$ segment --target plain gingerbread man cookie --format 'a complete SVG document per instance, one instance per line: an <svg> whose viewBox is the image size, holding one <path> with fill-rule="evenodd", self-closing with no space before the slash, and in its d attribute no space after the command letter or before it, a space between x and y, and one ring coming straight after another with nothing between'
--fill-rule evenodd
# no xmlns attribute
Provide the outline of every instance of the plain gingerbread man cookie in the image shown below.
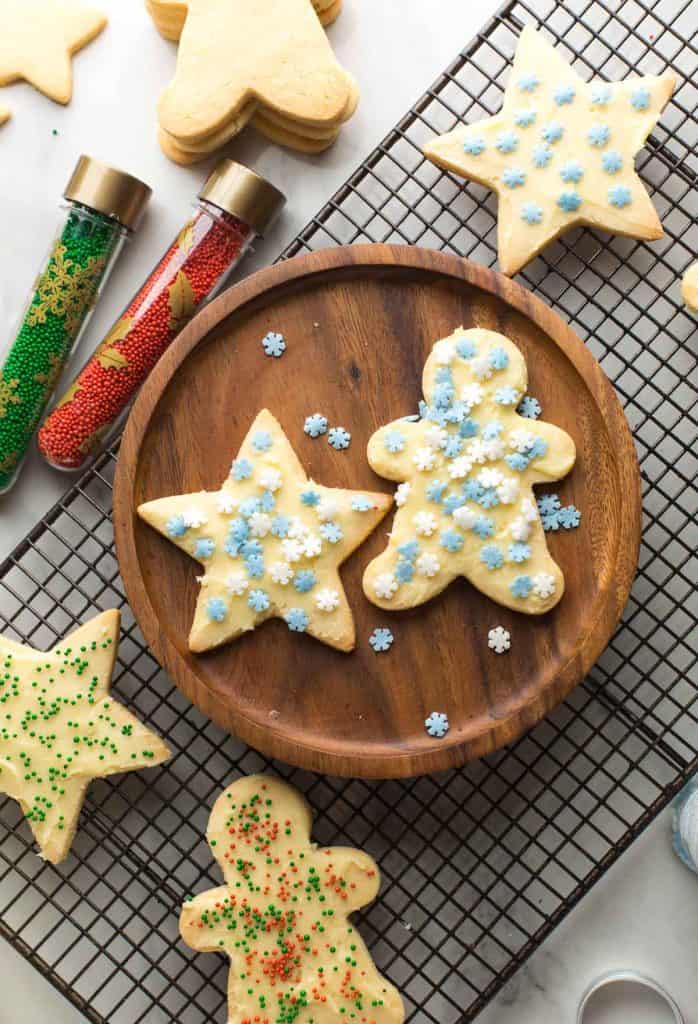
<svg viewBox="0 0 698 1024"><path fill-rule="evenodd" d="M308 804L295 789L274 777L252 776L235 781L215 802L206 835L212 852L222 870L226 884L196 896L181 910L180 929L185 943L199 952L224 952L232 959L228 985L228 1024L269 1024L280 1021L312 1022L316 1024L403 1024L405 1011L399 993L377 971L365 944L348 916L374 900L380 887L378 867L367 854L348 847L319 848L311 842L312 815Z"/></svg>
<svg viewBox="0 0 698 1024"><path fill-rule="evenodd" d="M497 603L531 615L546 612L562 598L565 577L550 555L531 486L558 480L569 472L575 461L575 444L566 432L548 423L523 417L516 411L528 385L524 358L510 339L485 329L460 330L435 344L423 370L424 397L419 421L398 420L377 431L368 442L368 460L377 474L400 483L395 496L397 509L387 549L369 564L364 575L364 592L372 602L386 609L414 608L435 596L461 575Z"/></svg>

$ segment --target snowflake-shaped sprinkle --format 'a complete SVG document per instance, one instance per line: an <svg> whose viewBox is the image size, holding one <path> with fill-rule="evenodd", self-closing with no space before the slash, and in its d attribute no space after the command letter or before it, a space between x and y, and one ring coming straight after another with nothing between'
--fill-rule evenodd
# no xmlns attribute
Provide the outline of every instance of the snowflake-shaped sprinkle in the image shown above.
<svg viewBox="0 0 698 1024"><path fill-rule="evenodd" d="M555 102L558 106L569 105L574 99L576 94L574 86L568 84L564 84L556 88L553 97Z"/></svg>
<svg viewBox="0 0 698 1024"><path fill-rule="evenodd" d="M392 454L396 454L404 450L405 444L405 437L400 431L396 430L388 431L384 438L385 448Z"/></svg>
<svg viewBox="0 0 698 1024"><path fill-rule="evenodd" d="M462 529L473 529L479 517L477 512L464 505L455 509L453 513L453 519Z"/></svg>
<svg viewBox="0 0 698 1024"><path fill-rule="evenodd" d="M393 597L398 588L398 583L394 576L386 573L378 576L374 582L374 589L376 596L382 599L389 599Z"/></svg>
<svg viewBox="0 0 698 1024"><path fill-rule="evenodd" d="M601 148L605 147L609 140L611 135L610 129L608 125L603 123L595 123L589 130L587 138L590 145L597 148Z"/></svg>
<svg viewBox="0 0 698 1024"><path fill-rule="evenodd" d="M417 558L415 565L418 574L428 578L432 578L437 575L441 567L438 559L435 555L425 552Z"/></svg>
<svg viewBox="0 0 698 1024"><path fill-rule="evenodd" d="M169 536L173 538L178 538L183 536L186 532L188 528L183 515L176 515L167 520L166 526L166 530Z"/></svg>
<svg viewBox="0 0 698 1024"><path fill-rule="evenodd" d="M507 385L501 388L497 389L494 396L494 400L498 403L504 405L514 405L518 404L519 398L519 392L516 388Z"/></svg>
<svg viewBox="0 0 698 1024"><path fill-rule="evenodd" d="M423 510L415 515L412 520L416 533L420 536L430 537L436 530L438 525L436 517L430 512Z"/></svg>
<svg viewBox="0 0 698 1024"><path fill-rule="evenodd" d="M439 539L440 545L446 550L451 553L454 553L460 550L463 546L464 541L461 534L454 530L447 530L442 533Z"/></svg>
<svg viewBox="0 0 698 1024"><path fill-rule="evenodd" d="M395 504L399 507L403 506L406 502L411 492L412 488L410 482L404 482L399 484L394 495Z"/></svg>
<svg viewBox="0 0 698 1024"><path fill-rule="evenodd" d="M228 610L226 603L222 598L217 597L209 598L206 604L206 611L208 616L211 621L220 622L224 620Z"/></svg>
<svg viewBox="0 0 698 1024"><path fill-rule="evenodd" d="M264 351L267 356L277 358L283 355L286 348L286 344L283 335L277 332L268 332L261 342Z"/></svg>
<svg viewBox="0 0 698 1024"><path fill-rule="evenodd" d="M187 528L195 529L199 528L207 523L207 516L202 510L194 506L184 509L182 517Z"/></svg>
<svg viewBox="0 0 698 1024"><path fill-rule="evenodd" d="M507 553L508 560L515 563L522 563L530 559L531 555L531 547L525 543L517 541L509 545Z"/></svg>
<svg viewBox="0 0 698 1024"><path fill-rule="evenodd" d="M298 540L289 537L283 540L281 545L284 558L289 562L294 563L300 561L303 555L303 546Z"/></svg>
<svg viewBox="0 0 698 1024"><path fill-rule="evenodd" d="M270 567L270 574L273 582L283 586L288 585L293 577L294 574L291 566L288 562L276 561Z"/></svg>
<svg viewBox="0 0 698 1024"><path fill-rule="evenodd" d="M541 599L546 599L554 594L556 587L555 579L552 575L545 573L537 573L532 579L533 592Z"/></svg>
<svg viewBox="0 0 698 1024"><path fill-rule="evenodd" d="M272 519L268 514L261 512L256 512L248 519L250 531L253 537L264 538L270 532L272 524Z"/></svg>
<svg viewBox="0 0 698 1024"><path fill-rule="evenodd" d="M273 438L270 432L265 430L255 432L252 436L252 445L256 451L263 453L269 451L273 445Z"/></svg>
<svg viewBox="0 0 698 1024"><path fill-rule="evenodd" d="M558 513L558 518L561 526L567 530L575 528L579 526L581 519L581 513L575 506L571 505L560 509Z"/></svg>
<svg viewBox="0 0 698 1024"><path fill-rule="evenodd" d="M501 504L512 504L518 499L519 493L519 482L514 478L509 477L502 480L501 484L497 488L497 495Z"/></svg>
<svg viewBox="0 0 698 1024"><path fill-rule="evenodd" d="M290 631L300 633L305 632L309 623L309 618L306 612L301 608L292 608L285 614L285 619Z"/></svg>
<svg viewBox="0 0 698 1024"><path fill-rule="evenodd" d="M309 569L302 569L297 572L293 580L293 587L300 593L306 593L313 589L317 580L315 572Z"/></svg>
<svg viewBox="0 0 698 1024"><path fill-rule="evenodd" d="M326 433L328 426L328 422L326 417L319 413L315 413L306 417L304 424L304 432L312 438L316 438Z"/></svg>
<svg viewBox="0 0 698 1024"><path fill-rule="evenodd" d="M541 406L537 399L530 395L525 395L519 404L517 411L522 417L530 419L538 419L542 412Z"/></svg>
<svg viewBox="0 0 698 1024"><path fill-rule="evenodd" d="M530 537L531 531L531 526L524 517L518 517L510 523L509 532L516 542L524 542Z"/></svg>
<svg viewBox="0 0 698 1024"><path fill-rule="evenodd" d="M394 637L390 629L386 628L375 628L369 638L369 643L375 652L379 653L388 651L394 642Z"/></svg>
<svg viewBox="0 0 698 1024"><path fill-rule="evenodd" d="M510 632L501 626L496 626L489 630L488 635L488 647L493 650L496 654L502 654L509 650L511 646L511 637Z"/></svg>
<svg viewBox="0 0 698 1024"><path fill-rule="evenodd" d="M320 532L322 538L332 544L339 543L343 538L343 532L340 526L331 521L321 525Z"/></svg>
<svg viewBox="0 0 698 1024"><path fill-rule="evenodd" d="M425 727L428 734L433 737L438 738L443 738L449 730L449 723L447 714L434 711L428 717L425 721Z"/></svg>
<svg viewBox="0 0 698 1024"><path fill-rule="evenodd" d="M207 559L212 557L215 551L215 541L210 538L201 538L196 541L194 549L194 556L198 559Z"/></svg>
<svg viewBox="0 0 698 1024"><path fill-rule="evenodd" d="M256 613L262 613L268 610L270 606L270 602L268 594L263 589L255 589L250 591L248 598L248 605Z"/></svg>
<svg viewBox="0 0 698 1024"><path fill-rule="evenodd" d="M415 572L413 563L403 559L403 560L398 561L395 571L395 577L399 584L412 582Z"/></svg>
<svg viewBox="0 0 698 1024"><path fill-rule="evenodd" d="M338 426L330 428L328 436L328 443L336 450L343 450L348 448L351 442L351 435L344 427Z"/></svg>
<svg viewBox="0 0 698 1024"><path fill-rule="evenodd" d="M526 598L530 594L533 585L530 577L526 575L521 575L514 578L510 585L510 590L514 597L519 598Z"/></svg>
<svg viewBox="0 0 698 1024"><path fill-rule="evenodd" d="M548 494L540 497L537 501L538 510L541 515L546 515L557 512L561 507L560 499L557 494Z"/></svg>
<svg viewBox="0 0 698 1024"><path fill-rule="evenodd" d="M252 463L247 458L238 458L233 461L230 472L231 477L236 481L240 481L248 479L252 477L253 469Z"/></svg>
<svg viewBox="0 0 698 1024"><path fill-rule="evenodd" d="M323 588L315 595L315 605L321 612L328 613L335 611L339 607L340 601L340 597L339 593L336 589L328 588Z"/></svg>
<svg viewBox="0 0 698 1024"><path fill-rule="evenodd" d="M417 468L421 472L429 472L436 466L436 454L431 447L423 447L417 449L413 457L413 461Z"/></svg>
<svg viewBox="0 0 698 1024"><path fill-rule="evenodd" d="M480 560L485 564L488 569L493 571L501 568L504 563L504 556L499 548L494 543L483 547L480 552Z"/></svg>

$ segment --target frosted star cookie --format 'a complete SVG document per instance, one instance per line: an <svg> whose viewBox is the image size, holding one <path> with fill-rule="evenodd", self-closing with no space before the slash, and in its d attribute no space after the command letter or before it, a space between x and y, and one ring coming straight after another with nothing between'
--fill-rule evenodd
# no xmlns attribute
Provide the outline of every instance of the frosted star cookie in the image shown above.
<svg viewBox="0 0 698 1024"><path fill-rule="evenodd" d="M368 442L368 462L379 475L399 482L395 497L397 509L387 549L369 564L364 575L364 592L373 603L387 609L413 608L434 597L458 576L464 576L477 588L498 603L529 614L545 613L561 599L564 589L564 575L549 554L532 486L561 479L575 464L575 444L566 432L548 423L522 417L516 410L528 386L526 364L518 348L508 338L485 329L460 330L435 344L423 370L423 389L426 401L421 404L419 421L398 420L377 431Z"/></svg>
<svg viewBox="0 0 698 1024"><path fill-rule="evenodd" d="M681 291L683 301L687 309L694 314L698 316L698 261L689 267L682 278Z"/></svg>
<svg viewBox="0 0 698 1024"><path fill-rule="evenodd" d="M0 0L0 85L5 85L22 78L56 102L67 104L72 97L72 77L71 56L101 33L108 20L100 13L74 0Z"/></svg>
<svg viewBox="0 0 698 1024"><path fill-rule="evenodd" d="M43 857L54 864L64 859L69 851L88 786L91 779L152 766L169 758L170 753L163 741L134 717L126 708L108 695L118 643L120 617L118 611L107 611L86 623L47 653L37 651L0 636L0 703L2 707L0 734L0 791L20 803Z"/></svg>
<svg viewBox="0 0 698 1024"><path fill-rule="evenodd" d="M498 192L498 250L501 271L512 276L548 243L576 224L586 224L617 234L644 239L659 239L664 232L652 202L634 168L634 160L675 89L674 74L629 78L618 83L584 82L539 32L527 25L520 37L501 112L488 120L460 127L425 144L424 154L438 165Z"/></svg>
<svg viewBox="0 0 698 1024"><path fill-rule="evenodd" d="M283 618L292 632L306 633L337 649L349 652L355 645L354 619L339 576L339 567L383 519L393 501L389 495L324 487L309 479L277 420L266 410L262 410L254 421L219 491L168 497L148 502L138 508L139 516L203 565L204 573L189 641L190 650L200 653L230 641L272 617Z"/></svg>
<svg viewBox="0 0 698 1024"><path fill-rule="evenodd" d="M211 850L222 871L226 884L193 897L182 909L179 928L185 944L200 952L223 952L231 958L228 986L228 1024L280 1021L313 1021L319 1024L403 1024L405 1012L398 990L378 973L364 942L348 916L374 900L381 884L378 867L366 853L349 847L319 847L311 842L312 814L306 800L291 786L271 776L250 776L231 784L215 802L206 834Z"/></svg>

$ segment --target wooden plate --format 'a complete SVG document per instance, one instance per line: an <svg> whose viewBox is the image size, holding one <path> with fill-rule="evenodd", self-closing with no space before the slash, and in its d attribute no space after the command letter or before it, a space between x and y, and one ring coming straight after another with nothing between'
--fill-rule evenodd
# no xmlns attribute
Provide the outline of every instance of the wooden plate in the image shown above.
<svg viewBox="0 0 698 1024"><path fill-rule="evenodd" d="M457 766L513 740L559 703L584 676L609 640L628 597L637 562L640 531L639 470L631 436L613 388L585 346L555 313L519 285L474 263L418 248L360 245L303 256L256 274L228 291L196 317L151 374L132 411L121 448L115 486L114 515L119 562L129 600L150 648L184 693L209 717L262 752L313 770L360 777L409 776ZM495 329L512 338L527 358L531 392L541 400L545 418L570 432L579 455L572 474L556 487L563 501L584 510L581 528L548 535L551 552L565 573L568 588L560 604L542 619L499 608L462 579L439 597L412 612L386 613L368 603L360 587L363 569L384 548L390 517L346 563L341 575L356 615L357 650L343 655L275 620L222 649L203 655L190 654L186 643L196 601L198 565L135 516L135 507L146 499L219 487L255 414L266 406L277 416L312 477L325 485L391 491L392 485L373 474L366 460L367 439L380 424L414 411L421 396L421 369L432 343L461 324ZM337 453L322 439L313 441L302 432L305 415L318 410L353 433L350 450ZM512 651L500 657L488 650L487 631L498 623L512 631ZM434 709L448 713L451 729L443 741L428 737L423 719ZM271 329L285 334L288 349L280 360L265 357L259 340ZM390 626L396 638L390 653L375 655L367 641L375 626Z"/></svg>

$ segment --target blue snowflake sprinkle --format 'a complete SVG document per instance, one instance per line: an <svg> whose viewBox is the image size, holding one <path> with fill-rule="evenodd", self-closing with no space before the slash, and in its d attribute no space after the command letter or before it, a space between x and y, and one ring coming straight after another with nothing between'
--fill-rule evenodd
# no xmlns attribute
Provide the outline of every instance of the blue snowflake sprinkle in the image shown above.
<svg viewBox="0 0 698 1024"><path fill-rule="evenodd" d="M260 452L266 452L270 450L273 444L273 439L271 434L267 431L258 431L253 435L252 442L254 448Z"/></svg>
<svg viewBox="0 0 698 1024"><path fill-rule="evenodd" d="M611 133L608 125L601 123L597 123L590 128L587 137L589 144L597 148L602 148L608 143Z"/></svg>
<svg viewBox="0 0 698 1024"><path fill-rule="evenodd" d="M483 490L478 500L478 504L482 507L489 510L495 507L499 504L499 498L496 489L491 487L483 489Z"/></svg>
<svg viewBox="0 0 698 1024"><path fill-rule="evenodd" d="M247 519L255 513L261 510L261 499L257 497L250 497L243 500L239 506L239 511L241 516Z"/></svg>
<svg viewBox="0 0 698 1024"><path fill-rule="evenodd" d="M542 219L543 211L542 207L535 203L531 202L525 204L521 209L521 219L530 225L535 225L540 223Z"/></svg>
<svg viewBox="0 0 698 1024"><path fill-rule="evenodd" d="M314 439L326 433L328 424L327 418L319 413L308 415L304 422L304 432Z"/></svg>
<svg viewBox="0 0 698 1024"><path fill-rule="evenodd" d="M253 579L259 579L264 576L265 568L263 558L260 554L254 554L245 559L245 569L249 577Z"/></svg>
<svg viewBox="0 0 698 1024"><path fill-rule="evenodd" d="M521 575L516 577L510 584L510 590L514 597L521 598L527 598L532 589L532 582L529 576L525 575Z"/></svg>
<svg viewBox="0 0 698 1024"><path fill-rule="evenodd" d="M514 121L517 126L523 128L529 127L531 125L536 121L537 113L536 109L522 108L515 111L514 116Z"/></svg>
<svg viewBox="0 0 698 1024"><path fill-rule="evenodd" d="M245 541L240 548L240 553L244 558L248 558L252 556L263 554L263 549L259 539L253 538Z"/></svg>
<svg viewBox="0 0 698 1024"><path fill-rule="evenodd" d="M526 181L526 175L524 170L520 168L508 168L504 170L502 177L503 183L510 188L515 188L523 186Z"/></svg>
<svg viewBox="0 0 698 1024"><path fill-rule="evenodd" d="M252 476L253 468L252 463L247 459L241 458L233 461L230 474L234 480L239 481L248 479Z"/></svg>
<svg viewBox="0 0 698 1024"><path fill-rule="evenodd" d="M462 488L465 499L472 501L478 501L482 493L483 489L481 485L478 481L471 478L466 480Z"/></svg>
<svg viewBox="0 0 698 1024"><path fill-rule="evenodd" d="M545 456L548 450L548 442L544 439L538 436L530 447L528 452L530 459L539 458Z"/></svg>
<svg viewBox="0 0 698 1024"><path fill-rule="evenodd" d="M498 151L503 154L508 154L514 152L518 145L518 136L509 130L504 132L500 133L495 141L495 145Z"/></svg>
<svg viewBox="0 0 698 1024"><path fill-rule="evenodd" d="M471 339L465 338L459 338L456 344L456 351L459 357L466 360L474 357L477 351L475 343Z"/></svg>
<svg viewBox="0 0 698 1024"><path fill-rule="evenodd" d="M548 166L553 157L553 153L550 147L544 144L539 144L534 147L532 153L532 160L535 166L539 168L544 168Z"/></svg>
<svg viewBox="0 0 698 1024"><path fill-rule="evenodd" d="M449 366L439 366L436 371L435 380L438 383L453 383L453 375Z"/></svg>
<svg viewBox="0 0 698 1024"><path fill-rule="evenodd" d="M394 642L394 637L390 629L386 628L375 628L369 639L369 643L375 652L379 653L388 651Z"/></svg>
<svg viewBox="0 0 698 1024"><path fill-rule="evenodd" d="M507 368L509 364L509 356L505 349L498 346L492 349L491 349L488 355L488 362L492 368L499 371Z"/></svg>
<svg viewBox="0 0 698 1024"><path fill-rule="evenodd" d="M230 522L228 532L228 537L235 542L241 543L245 541L249 535L249 526L245 519L237 517Z"/></svg>
<svg viewBox="0 0 698 1024"><path fill-rule="evenodd" d="M574 161L570 161L565 163L560 170L560 176L564 183L576 184L581 180L584 174L584 171L580 164Z"/></svg>
<svg viewBox="0 0 698 1024"><path fill-rule="evenodd" d="M304 569L297 572L293 580L293 587L300 593L306 593L313 589L316 583L316 576L314 571L309 569Z"/></svg>
<svg viewBox="0 0 698 1024"><path fill-rule="evenodd" d="M395 571L395 577L398 583L407 583L411 582L414 576L414 567L411 562L404 560L400 560L397 565Z"/></svg>
<svg viewBox="0 0 698 1024"><path fill-rule="evenodd" d="M350 506L353 511L364 513L373 509L373 504L371 500L364 495L356 495L351 500Z"/></svg>
<svg viewBox="0 0 698 1024"><path fill-rule="evenodd" d="M272 535L281 539L286 537L291 524L289 517L280 514L274 517L272 521L271 530Z"/></svg>
<svg viewBox="0 0 698 1024"><path fill-rule="evenodd" d="M560 529L560 524L557 511L552 513L541 516L541 522L545 532L556 531Z"/></svg>
<svg viewBox="0 0 698 1024"><path fill-rule="evenodd" d="M396 454L404 450L406 442L404 435L397 430L390 430L384 436L384 444L387 451L392 454Z"/></svg>
<svg viewBox="0 0 698 1024"><path fill-rule="evenodd" d="M540 80L535 73L527 73L520 78L518 82L519 91L529 93L534 92L540 84Z"/></svg>
<svg viewBox="0 0 698 1024"><path fill-rule="evenodd" d="M174 538L178 538L184 535L187 530L187 526L182 515L175 515L166 522L166 530L169 536Z"/></svg>
<svg viewBox="0 0 698 1024"><path fill-rule="evenodd" d="M529 457L521 453L516 452L508 455L505 458L507 465L512 469L516 471L521 472L528 468L530 461Z"/></svg>
<svg viewBox="0 0 698 1024"><path fill-rule="evenodd" d="M440 544L447 552L454 553L460 551L463 546L463 538L461 534L454 530L446 530L440 536Z"/></svg>
<svg viewBox="0 0 698 1024"><path fill-rule="evenodd" d="M477 422L470 418L466 418L460 425L459 434L463 439L471 438L477 435L479 428L479 426Z"/></svg>
<svg viewBox="0 0 698 1024"><path fill-rule="evenodd" d="M559 106L567 105L573 102L576 94L574 87L571 85L566 84L558 86L553 95L555 103Z"/></svg>
<svg viewBox="0 0 698 1024"><path fill-rule="evenodd" d="M437 503L441 503L444 494L447 489L447 484L444 482L436 480L431 480L427 486L425 494L426 493L427 500Z"/></svg>
<svg viewBox="0 0 698 1024"><path fill-rule="evenodd" d="M333 544L339 543L343 538L343 532L339 525L334 522L325 522L320 528L320 533L323 539Z"/></svg>
<svg viewBox="0 0 698 1024"><path fill-rule="evenodd" d="M449 407L455 394L455 389L451 383L444 382L439 384L434 388L433 397L433 404L438 409L443 409Z"/></svg>
<svg viewBox="0 0 698 1024"><path fill-rule="evenodd" d="M547 143L554 144L562 138L564 133L564 129L561 123L556 121L552 121L542 127L541 132L542 139Z"/></svg>
<svg viewBox="0 0 698 1024"><path fill-rule="evenodd" d="M482 434L483 439L488 440L494 440L498 438L503 429L502 424L496 420L488 422L483 429Z"/></svg>
<svg viewBox="0 0 698 1024"><path fill-rule="evenodd" d="M463 145L463 151L468 155L477 157L482 154L486 148L485 140L479 136L473 136L464 140Z"/></svg>
<svg viewBox="0 0 698 1024"><path fill-rule="evenodd" d="M260 506L261 510L268 512L272 511L276 504L276 499L271 491L264 491L260 499Z"/></svg>
<svg viewBox="0 0 698 1024"><path fill-rule="evenodd" d="M253 589L249 594L247 603L250 608L258 614L268 610L270 606L270 600L268 595L263 589Z"/></svg>
<svg viewBox="0 0 698 1024"><path fill-rule="evenodd" d="M582 204L582 198L576 191L572 190L562 191L558 197L557 202L558 207L565 212L576 212Z"/></svg>
<svg viewBox="0 0 698 1024"><path fill-rule="evenodd" d="M198 559L205 559L209 558L214 554L215 548L215 541L209 538L201 538L196 541L194 551L194 556Z"/></svg>
<svg viewBox="0 0 698 1024"><path fill-rule="evenodd" d="M609 104L612 98L612 89L607 85L603 84L592 87L592 103L593 105L605 107Z"/></svg>
<svg viewBox="0 0 698 1024"><path fill-rule="evenodd" d="M519 391L512 386L508 385L495 390L494 400L499 404L506 405L516 405L519 400Z"/></svg>
<svg viewBox="0 0 698 1024"><path fill-rule="evenodd" d="M448 716L444 713L433 711L425 721L425 727L428 734L433 737L438 738L443 738L449 730L449 725Z"/></svg>
<svg viewBox="0 0 698 1024"><path fill-rule="evenodd" d="M581 520L581 513L575 506L571 505L560 509L558 513L558 519L562 527L567 530L577 528Z"/></svg>
<svg viewBox="0 0 698 1024"><path fill-rule="evenodd" d="M542 409L540 404L536 398L526 394L522 399L517 409L518 414L525 418L535 420L541 415Z"/></svg>
<svg viewBox="0 0 698 1024"><path fill-rule="evenodd" d="M208 600L206 606L206 611L210 620L217 622L222 622L228 611L225 601L219 597L213 597Z"/></svg>
<svg viewBox="0 0 698 1024"><path fill-rule="evenodd" d="M473 527L473 532L481 539L486 539L494 535L494 522L491 518L484 516L480 516Z"/></svg>
<svg viewBox="0 0 698 1024"><path fill-rule="evenodd" d="M651 95L648 89L644 87L638 87L631 95L631 103L633 108L637 111L645 111L650 105L651 99Z"/></svg>
<svg viewBox="0 0 698 1024"><path fill-rule="evenodd" d="M608 190L608 197L610 204L617 208L621 209L631 204L632 199L630 189L624 186L615 186Z"/></svg>
<svg viewBox="0 0 698 1024"><path fill-rule="evenodd" d="M561 504L557 494L546 494L537 499L537 504L540 515L545 515L556 512L561 508Z"/></svg>
<svg viewBox="0 0 698 1024"><path fill-rule="evenodd" d="M340 426L329 429L328 442L335 450L343 450L349 447L351 440L351 435L347 430Z"/></svg>
<svg viewBox="0 0 698 1024"><path fill-rule="evenodd" d="M417 558L420 549L419 544L415 539L411 539L411 540L404 542L398 546L398 553L404 558L409 561L413 561Z"/></svg>
<svg viewBox="0 0 698 1024"><path fill-rule="evenodd" d="M602 155L602 167L605 172L612 175L617 173L623 168L623 162L621 154L614 150L610 150Z"/></svg>
<svg viewBox="0 0 698 1024"><path fill-rule="evenodd" d="M290 631L300 633L305 632L309 623L309 618L306 612L300 608L292 608L285 614L285 620Z"/></svg>
<svg viewBox="0 0 698 1024"><path fill-rule="evenodd" d="M501 550L494 543L483 547L480 552L480 559L486 566L490 570L496 570L502 567L504 563L504 556Z"/></svg>
<svg viewBox="0 0 698 1024"><path fill-rule="evenodd" d="M443 449L444 456L448 459L453 459L460 455L463 449L463 441L458 435L451 435L448 439Z"/></svg>
<svg viewBox="0 0 698 1024"><path fill-rule="evenodd" d="M445 411L445 422L448 423L460 424L465 418L467 414L467 407L461 400L453 402L450 408Z"/></svg>
<svg viewBox="0 0 698 1024"><path fill-rule="evenodd" d="M466 500L463 495L453 494L448 494L443 501L443 509L446 515L452 515L455 510L463 506Z"/></svg>
<svg viewBox="0 0 698 1024"><path fill-rule="evenodd" d="M526 544L522 542L517 542L509 545L507 554L508 560L517 563L521 563L527 561L531 556L531 548Z"/></svg>
<svg viewBox="0 0 698 1024"><path fill-rule="evenodd" d="M300 499L302 504L308 507L314 507L318 505L320 501L320 497L319 493L311 489L307 489L300 493Z"/></svg>
<svg viewBox="0 0 698 1024"><path fill-rule="evenodd" d="M269 332L262 340L262 344L264 351L267 356L278 358L283 354L286 348L286 344L283 335L277 332Z"/></svg>

